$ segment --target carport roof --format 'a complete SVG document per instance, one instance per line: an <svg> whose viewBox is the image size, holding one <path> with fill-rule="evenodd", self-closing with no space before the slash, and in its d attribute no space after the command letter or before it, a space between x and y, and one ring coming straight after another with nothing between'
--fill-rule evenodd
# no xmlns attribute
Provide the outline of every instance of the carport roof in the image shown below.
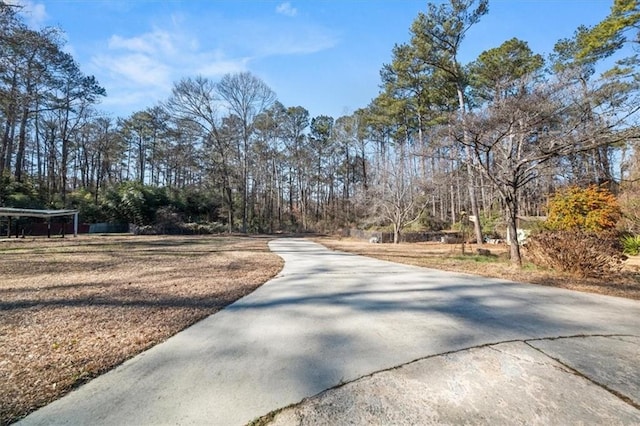
<svg viewBox="0 0 640 426"><path fill-rule="evenodd" d="M29 209L12 208L4 207L0 207L0 216L20 217L24 216L29 217L48 218L53 217L73 215L78 213L78 210L51 210Z"/></svg>

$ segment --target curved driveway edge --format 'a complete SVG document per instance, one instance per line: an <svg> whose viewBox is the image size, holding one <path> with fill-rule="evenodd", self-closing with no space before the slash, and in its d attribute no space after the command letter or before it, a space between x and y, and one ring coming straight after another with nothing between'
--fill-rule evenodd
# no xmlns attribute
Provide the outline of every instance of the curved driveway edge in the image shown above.
<svg viewBox="0 0 640 426"><path fill-rule="evenodd" d="M595 336L510 342L474 348L429 358L368 376L305 400L301 403L266 416L260 422L274 426L284 425L349 424L538 424L543 425L594 424L640 424L640 378L637 373L640 339L627 336ZM556 360L560 352L562 360Z"/></svg>
<svg viewBox="0 0 640 426"><path fill-rule="evenodd" d="M329 250L318 244L300 239L280 239L270 242L271 249L285 259L285 266L280 274L251 294L29 416L21 422L26 425L37 424L193 424L238 425L342 383L419 359L478 346L508 342L582 335L638 335L640 328L640 302L629 300L407 266Z"/></svg>

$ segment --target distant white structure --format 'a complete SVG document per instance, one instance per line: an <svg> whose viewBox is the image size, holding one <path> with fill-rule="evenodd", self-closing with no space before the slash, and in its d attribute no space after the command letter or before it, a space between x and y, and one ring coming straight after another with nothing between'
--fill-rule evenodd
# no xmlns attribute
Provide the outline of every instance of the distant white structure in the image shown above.
<svg viewBox="0 0 640 426"><path fill-rule="evenodd" d="M524 245L529 237L531 233L531 231L530 230L522 229L517 229L517 240L519 245ZM506 240L507 244L511 244L511 237L510 232L508 227L507 229L507 235Z"/></svg>
<svg viewBox="0 0 640 426"><path fill-rule="evenodd" d="M8 229L8 234L10 233L11 227L11 218L19 219L21 217L29 217L44 218L48 220L49 229L48 233L48 237L50 237L50 218L64 216L73 216L73 223L74 237L77 237L78 233L78 210L52 210L30 209L0 207L0 216L8 217L9 222Z"/></svg>

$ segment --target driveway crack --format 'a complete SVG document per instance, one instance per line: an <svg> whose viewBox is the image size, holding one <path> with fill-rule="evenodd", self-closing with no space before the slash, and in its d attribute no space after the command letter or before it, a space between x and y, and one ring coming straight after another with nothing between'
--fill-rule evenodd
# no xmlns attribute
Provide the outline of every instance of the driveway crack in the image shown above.
<svg viewBox="0 0 640 426"><path fill-rule="evenodd" d="M531 339L523 341L526 345L563 366L565 368L571 373L586 380L618 398L627 404L639 410L640 410L640 404L624 394L616 390L611 388L605 384L593 379L580 371L564 362L557 357L555 357L547 353L543 350L532 345L530 342L546 340L557 340L567 338L601 337L609 337L613 338L620 337L638 337L631 335L622 335L618 334L610 335L596 334L592 335L564 336L549 338Z"/></svg>

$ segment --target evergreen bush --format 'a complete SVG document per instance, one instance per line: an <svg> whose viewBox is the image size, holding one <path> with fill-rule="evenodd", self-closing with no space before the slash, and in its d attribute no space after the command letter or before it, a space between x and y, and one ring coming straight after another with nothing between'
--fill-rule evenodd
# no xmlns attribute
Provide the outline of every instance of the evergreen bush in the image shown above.
<svg viewBox="0 0 640 426"><path fill-rule="evenodd" d="M640 254L640 235L626 235L621 238L621 242L623 247L623 253L627 255L635 256Z"/></svg>

